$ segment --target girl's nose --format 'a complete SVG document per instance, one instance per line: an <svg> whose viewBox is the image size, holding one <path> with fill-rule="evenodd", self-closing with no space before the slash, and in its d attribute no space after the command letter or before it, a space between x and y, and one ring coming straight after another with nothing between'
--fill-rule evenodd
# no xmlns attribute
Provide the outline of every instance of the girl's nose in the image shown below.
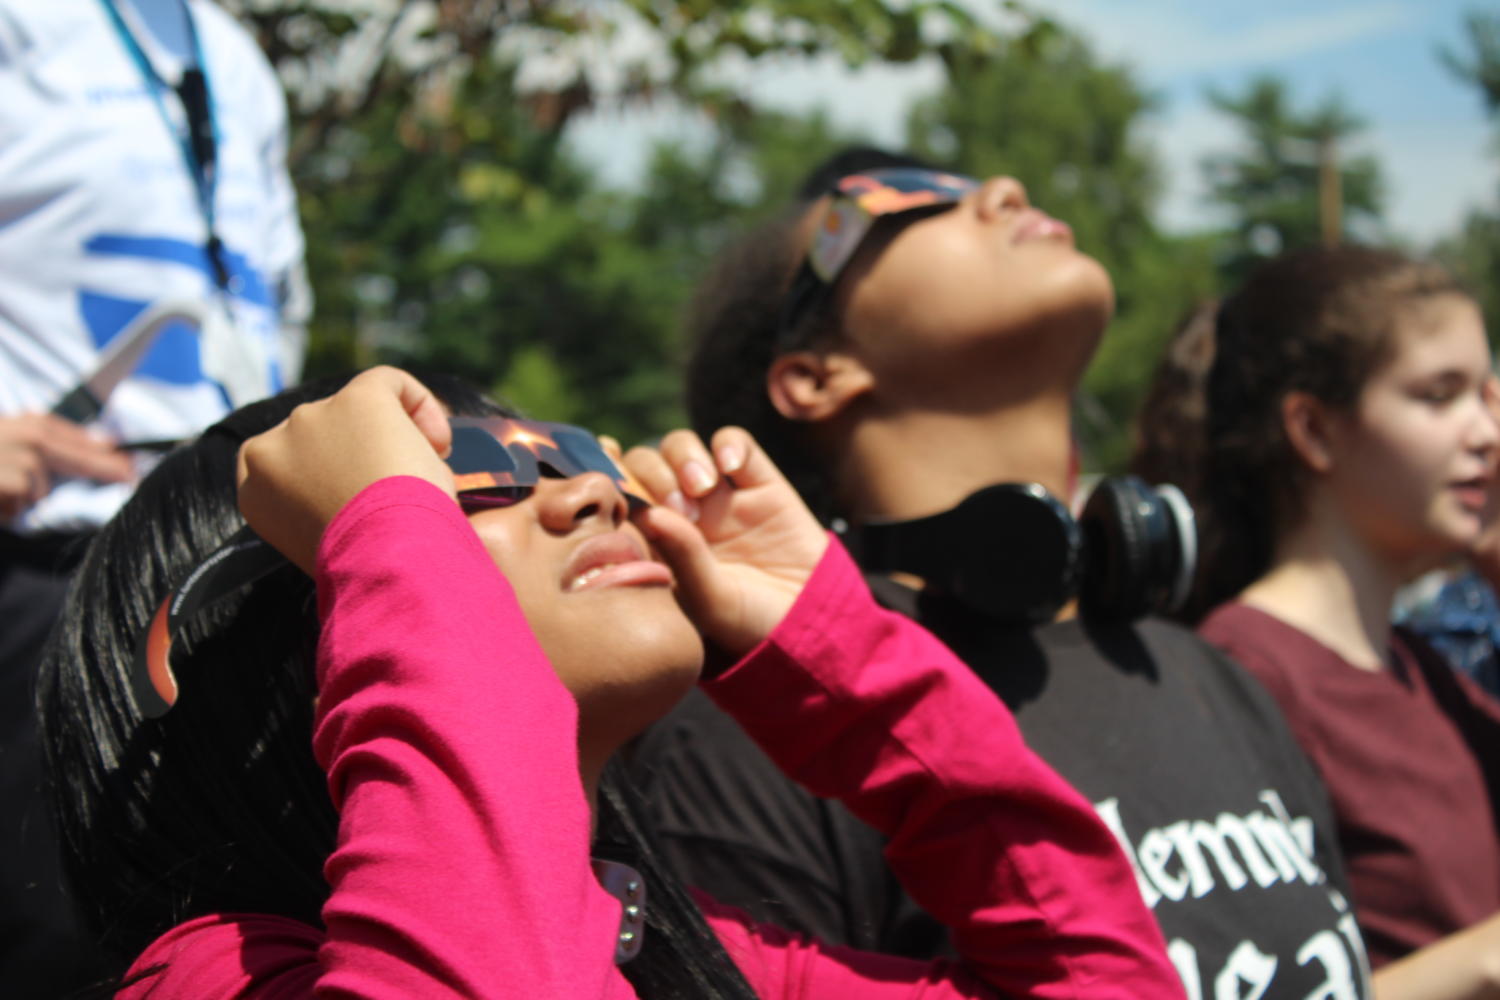
<svg viewBox="0 0 1500 1000"><path fill-rule="evenodd" d="M606 522L610 528L618 528L628 516L628 503L611 478L600 472L588 472L571 478L542 480L538 485L535 498L541 507L540 515L543 525L552 531L563 533L595 519Z"/></svg>
<svg viewBox="0 0 1500 1000"><path fill-rule="evenodd" d="M986 221L992 221L1006 214L1030 207L1025 188L1017 179L1008 176L990 177L981 185L975 196L975 207L980 217Z"/></svg>

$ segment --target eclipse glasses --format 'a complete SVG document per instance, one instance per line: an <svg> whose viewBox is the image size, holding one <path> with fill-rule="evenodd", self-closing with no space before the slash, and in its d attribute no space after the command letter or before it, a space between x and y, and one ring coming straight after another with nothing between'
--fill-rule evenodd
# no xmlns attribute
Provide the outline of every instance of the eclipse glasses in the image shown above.
<svg viewBox="0 0 1500 1000"><path fill-rule="evenodd" d="M915 167L879 168L842 177L831 187L829 203L819 217L804 258L786 298L778 332L783 346L807 311L825 297L879 219L926 208L951 206L979 187L979 181L965 176Z"/></svg>
<svg viewBox="0 0 1500 1000"><path fill-rule="evenodd" d="M500 417L451 418L452 450L446 461L454 473L456 490L466 505L507 506L526 498L542 478L570 478L590 472L601 472L610 478L634 510L649 506L644 490L611 459L589 430L565 424Z"/></svg>
<svg viewBox="0 0 1500 1000"><path fill-rule="evenodd" d="M634 511L649 506L645 491L610 458L591 431L565 424L501 417L451 418L452 449L446 461L454 475L457 492L466 507L506 507L526 499L543 478L570 478L596 471L609 477ZM154 718L164 715L177 701L178 685L170 665L172 646L184 623L205 608L289 564L281 554L246 526L239 529L200 563L162 601L138 643L131 671L131 688L144 716Z"/></svg>

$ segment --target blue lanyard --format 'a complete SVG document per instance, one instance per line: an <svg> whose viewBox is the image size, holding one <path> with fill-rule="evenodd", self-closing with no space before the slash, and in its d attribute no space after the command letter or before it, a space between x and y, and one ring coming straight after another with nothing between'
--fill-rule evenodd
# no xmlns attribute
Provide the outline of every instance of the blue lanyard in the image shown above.
<svg viewBox="0 0 1500 1000"><path fill-rule="evenodd" d="M181 0L195 65L185 69L180 87L173 88L161 77L112 0L101 0L114 28L144 79L164 125L177 140L184 164L194 185L207 231L206 250L218 288L228 290L230 279L223 248L215 229L215 193L217 174L217 152L220 135L213 109L212 93L208 85L207 68L196 27L186 0ZM175 125L165 106L162 95L163 90L174 90L182 104L188 127L185 133Z"/></svg>

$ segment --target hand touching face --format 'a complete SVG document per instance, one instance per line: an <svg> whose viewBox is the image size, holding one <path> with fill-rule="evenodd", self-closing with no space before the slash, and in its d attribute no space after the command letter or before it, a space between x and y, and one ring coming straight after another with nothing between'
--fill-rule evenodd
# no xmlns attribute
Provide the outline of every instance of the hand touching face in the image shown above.
<svg viewBox="0 0 1500 1000"><path fill-rule="evenodd" d="M696 679L704 657L699 631L732 657L743 655L766 637L788 612L826 550L828 537L796 493L746 431L729 427L714 436L711 448L690 431L676 431L664 438L660 449L635 448L622 461L656 505L631 516L628 503L610 478L600 473L541 481L528 499L502 509L473 510L468 517L517 594L528 621L559 674L581 705L581 739L600 752L611 750L668 711ZM647 540L666 562L654 561Z"/></svg>
<svg viewBox="0 0 1500 1000"><path fill-rule="evenodd" d="M613 480L598 472L539 482L526 498L505 507L475 506L465 512L492 559L512 586L527 620L562 681L580 702L581 741L601 751L612 748L667 711L695 680L702 663L701 631L733 655L743 654L768 635L790 608L827 547L826 535L789 484L746 432L727 428L714 437L711 449L689 431L670 434L659 451L635 449L626 462L655 501L693 512L696 521L661 505L629 519L629 506ZM246 443L240 454L240 505L251 527L307 572L313 572L321 533L347 502L373 482L390 475L417 475L455 497L452 473L442 459L450 443L447 415L438 399L411 376L393 369L372 369L328 399L299 407L285 422ZM652 559L648 537L667 562Z"/></svg>
<svg viewBox="0 0 1500 1000"><path fill-rule="evenodd" d="M702 660L702 643L672 596L670 570L649 558L645 539L626 519L627 504L612 480L599 472L566 479L543 479L527 498L507 507L475 506L465 512L494 562L508 580L531 627L562 681L580 702L581 739L611 748L671 707L697 676ZM360 375L332 397L299 407L279 426L246 442L240 452L240 506L250 526L308 574L315 572L318 543L326 526L356 494L379 479L402 474L425 479L457 500L452 472L442 459L451 441L448 414L438 398L406 372L378 367ZM503 669L504 650L496 650L496 669Z"/></svg>
<svg viewBox="0 0 1500 1000"><path fill-rule="evenodd" d="M452 473L442 459L452 440L445 408L431 392L408 373L389 367L376 367L360 374L333 396L297 407L283 423L244 442L238 457L238 500L249 527L310 576L315 572L317 549L324 529L349 500L376 480L395 475L410 475L425 479L452 496L455 492Z"/></svg>
<svg viewBox="0 0 1500 1000"><path fill-rule="evenodd" d="M764 639L786 615L826 550L828 537L799 496L748 433L738 428L722 428L707 445L690 430L666 435L659 450L636 448L624 457L625 464L659 504L638 516L638 523L676 572L682 605L704 634L730 655L742 655Z"/></svg>
<svg viewBox="0 0 1500 1000"><path fill-rule="evenodd" d="M466 509L468 520L513 589L529 625L557 673L580 705L580 743L586 759L601 759L669 710L697 680L703 660L702 641L674 598L672 570L652 557L642 532L627 519L628 504L612 480L602 473L593 472L566 479L542 479L526 499L503 508L477 507Z"/></svg>

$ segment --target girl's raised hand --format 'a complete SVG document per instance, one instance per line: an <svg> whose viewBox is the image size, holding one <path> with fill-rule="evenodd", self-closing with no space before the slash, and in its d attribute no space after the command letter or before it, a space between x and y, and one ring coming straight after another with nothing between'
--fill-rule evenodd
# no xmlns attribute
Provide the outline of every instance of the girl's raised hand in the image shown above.
<svg viewBox="0 0 1500 1000"><path fill-rule="evenodd" d="M333 396L297 407L283 423L244 442L238 457L238 503L247 522L255 532L308 574L314 573L318 545L325 527L356 494L377 480L395 475L412 475L429 481L456 497L452 473L442 459L451 448L451 432L443 406L427 388L407 373L391 367L376 367L360 374Z"/></svg>
<svg viewBox="0 0 1500 1000"><path fill-rule="evenodd" d="M731 655L742 655L767 636L788 612L827 548L827 536L800 497L746 430L724 427L713 436L710 448L691 431L675 431L664 438L659 449L635 448L624 456L624 464L646 489L656 506L637 515L636 522L675 571L681 604L705 636Z"/></svg>

